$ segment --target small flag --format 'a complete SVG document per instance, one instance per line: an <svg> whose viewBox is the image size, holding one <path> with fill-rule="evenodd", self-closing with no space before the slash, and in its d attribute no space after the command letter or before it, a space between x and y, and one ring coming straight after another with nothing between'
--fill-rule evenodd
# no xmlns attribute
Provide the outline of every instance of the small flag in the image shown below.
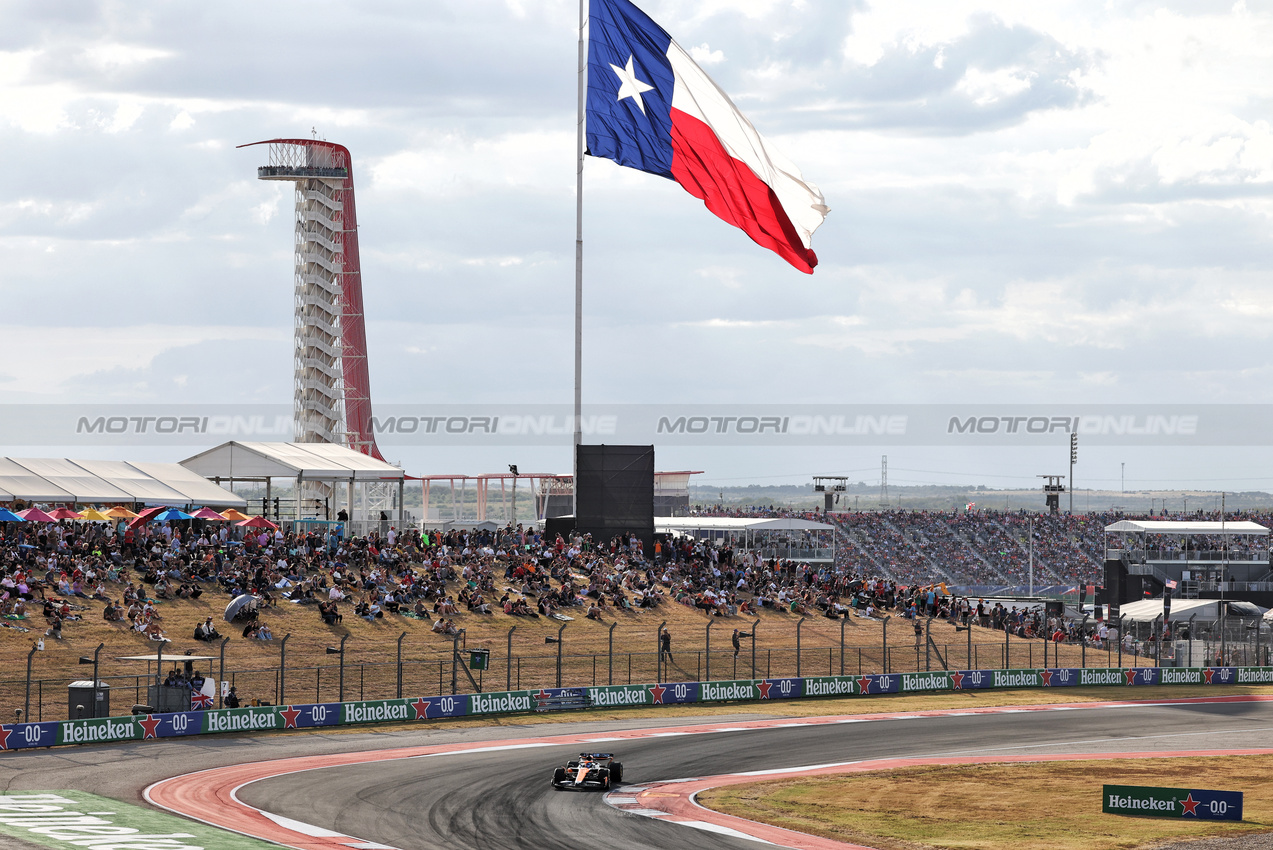
<svg viewBox="0 0 1273 850"><path fill-rule="evenodd" d="M192 692L191 701L191 710L204 710L212 708L214 701L212 696L201 692Z"/></svg>
<svg viewBox="0 0 1273 850"><path fill-rule="evenodd" d="M1169 589L1175 589L1177 586L1177 580L1168 580L1165 585Z"/></svg>
<svg viewBox="0 0 1273 850"><path fill-rule="evenodd" d="M971 502L966 504L966 511L970 511L974 509L976 507L976 503L975 502Z"/></svg>

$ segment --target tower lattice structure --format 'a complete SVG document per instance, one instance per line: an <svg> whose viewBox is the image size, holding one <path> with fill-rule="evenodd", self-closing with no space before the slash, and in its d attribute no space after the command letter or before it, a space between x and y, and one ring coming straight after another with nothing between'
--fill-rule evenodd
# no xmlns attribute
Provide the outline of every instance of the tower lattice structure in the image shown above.
<svg viewBox="0 0 1273 850"><path fill-rule="evenodd" d="M295 187L294 274L294 439L298 442L327 442L340 444L382 460L371 426L371 404L352 160L346 147L317 139L274 139L241 146L269 144L269 164L258 168L258 179L293 182Z"/></svg>

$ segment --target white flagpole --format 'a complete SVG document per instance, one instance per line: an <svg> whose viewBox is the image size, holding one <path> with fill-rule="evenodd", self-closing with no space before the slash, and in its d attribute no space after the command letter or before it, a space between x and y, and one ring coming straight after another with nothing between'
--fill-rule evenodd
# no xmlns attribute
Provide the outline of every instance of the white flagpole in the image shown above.
<svg viewBox="0 0 1273 850"><path fill-rule="evenodd" d="M577 205L576 229L574 350L574 372L572 468L572 514L577 518L578 469L577 452L582 440L582 351L583 317L582 307L583 291L583 179L585 140L585 108L587 57L585 39L585 29L587 22L587 0L580 0L580 12L578 50L577 162L577 185L576 189Z"/></svg>

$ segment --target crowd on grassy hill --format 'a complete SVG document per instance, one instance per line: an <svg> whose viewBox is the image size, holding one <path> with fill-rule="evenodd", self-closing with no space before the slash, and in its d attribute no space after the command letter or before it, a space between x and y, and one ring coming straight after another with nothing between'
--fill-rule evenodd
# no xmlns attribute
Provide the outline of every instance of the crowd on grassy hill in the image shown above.
<svg viewBox="0 0 1273 850"><path fill-rule="evenodd" d="M616 611L635 612L678 603L712 616L749 617L765 609L809 616L935 616L1013 631L1023 636L1052 636L1069 626L1040 622L1034 614L977 611L978 600L948 595L945 588L960 584L1022 584L1033 534L1036 583L1098 583L1105 528L1120 515L1051 516L993 512L891 511L829 514L840 540L837 565L762 560L754 553L687 538L661 538L651 553L632 536L596 542L585 536L565 538L518 526L493 530L407 531L343 538L334 533L292 533L196 522L140 524L72 523L0 525L0 625L58 638L80 618L98 616L159 642L168 639L161 611L164 599L255 597L246 622L234 624L246 638L270 639L269 610L280 605L302 605L331 626L357 616L373 622L397 615L427 621L440 636L454 635L468 616L611 620ZM1215 537L1162 542L1162 547L1197 550L1219 545ZM1264 540L1232 538L1230 552L1260 553ZM823 514L770 508L756 514L822 520ZM1268 514L1233 517L1270 523Z"/></svg>

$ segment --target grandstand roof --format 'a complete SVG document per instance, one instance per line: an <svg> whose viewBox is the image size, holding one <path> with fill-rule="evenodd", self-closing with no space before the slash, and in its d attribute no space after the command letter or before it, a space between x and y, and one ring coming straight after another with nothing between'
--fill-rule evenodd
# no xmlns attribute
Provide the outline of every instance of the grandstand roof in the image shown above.
<svg viewBox="0 0 1273 850"><path fill-rule="evenodd" d="M1270 531L1267 527L1248 521L1221 522L1217 521L1166 521L1122 520L1106 527L1105 532L1130 532L1160 534L1223 534L1246 535L1268 535Z"/></svg>
<svg viewBox="0 0 1273 850"><path fill-rule="evenodd" d="M248 480L270 478L301 478L309 480L355 480L359 481L400 480L406 476L402 469L339 445L323 443L287 443L231 441L181 461L181 466L210 479L233 480Z"/></svg>
<svg viewBox="0 0 1273 850"><path fill-rule="evenodd" d="M139 503L155 505L176 505L197 504L215 507L246 507L246 501L177 464L80 460L60 458L0 458L0 501L55 502L72 504Z"/></svg>
<svg viewBox="0 0 1273 850"><path fill-rule="evenodd" d="M655 517L655 532L664 533L670 531L763 531L799 530L829 531L833 529L832 525L806 520L790 518L706 517Z"/></svg>

